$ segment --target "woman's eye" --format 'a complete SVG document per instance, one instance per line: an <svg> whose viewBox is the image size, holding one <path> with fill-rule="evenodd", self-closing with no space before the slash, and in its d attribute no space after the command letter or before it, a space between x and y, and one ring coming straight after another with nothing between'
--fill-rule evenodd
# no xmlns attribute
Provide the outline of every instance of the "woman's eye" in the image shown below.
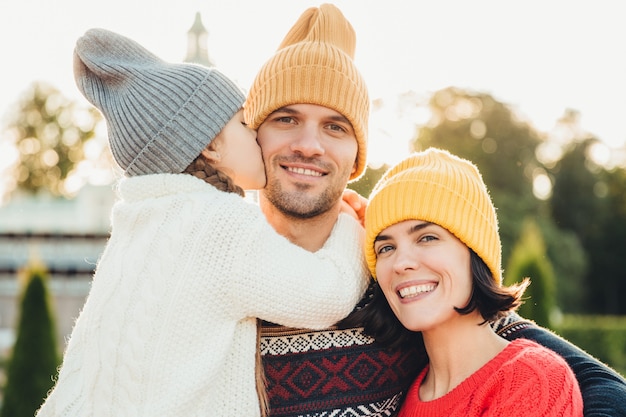
<svg viewBox="0 0 626 417"><path fill-rule="evenodd" d="M380 247L376 249L376 254L379 255L386 253L393 249L394 248L390 245L383 245L385 246L380 246Z"/></svg>
<svg viewBox="0 0 626 417"><path fill-rule="evenodd" d="M430 235L425 235L418 240L428 242L438 239L434 236Z"/></svg>

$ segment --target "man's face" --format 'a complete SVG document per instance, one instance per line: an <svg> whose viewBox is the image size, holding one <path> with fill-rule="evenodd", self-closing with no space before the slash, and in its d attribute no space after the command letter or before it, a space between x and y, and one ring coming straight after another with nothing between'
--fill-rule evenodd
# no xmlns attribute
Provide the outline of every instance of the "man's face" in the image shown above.
<svg viewBox="0 0 626 417"><path fill-rule="evenodd" d="M280 108L268 116L258 130L257 140L262 149L267 175L267 186L262 192L269 202L285 215L297 218L311 218L329 210L338 203L349 178L356 168L356 158L358 147L354 130L350 122L338 112L322 106L307 104L297 104Z"/></svg>

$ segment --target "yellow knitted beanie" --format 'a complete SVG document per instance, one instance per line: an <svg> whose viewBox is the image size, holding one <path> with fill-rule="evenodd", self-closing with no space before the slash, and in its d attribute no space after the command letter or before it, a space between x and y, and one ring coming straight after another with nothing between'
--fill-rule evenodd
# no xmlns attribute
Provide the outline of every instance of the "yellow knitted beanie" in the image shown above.
<svg viewBox="0 0 626 417"><path fill-rule="evenodd" d="M330 108L340 113L350 121L355 131L358 147L356 170L349 179L354 180L364 172L366 162L369 109L370 104L366 85L353 60L356 44L356 36L353 28L338 8L330 4L322 4L319 8L313 7L306 10L290 30L273 56L266 62L258 73L249 92L245 106L245 119L251 128L257 129L273 111L285 106L295 104L314 104Z"/></svg>
<svg viewBox="0 0 626 417"><path fill-rule="evenodd" d="M475 252L489 268L496 282L500 285L502 280L501 263L501 247L496 212L488 191L477 168L473 163L455 156L444 150L431 148L423 152L415 153L387 171L374 188L370 197L365 217L366 238L365 243L365 254L369 268L375 279L376 257L374 250L374 240L384 229L399 222L414 219L432 222L448 230Z"/></svg>

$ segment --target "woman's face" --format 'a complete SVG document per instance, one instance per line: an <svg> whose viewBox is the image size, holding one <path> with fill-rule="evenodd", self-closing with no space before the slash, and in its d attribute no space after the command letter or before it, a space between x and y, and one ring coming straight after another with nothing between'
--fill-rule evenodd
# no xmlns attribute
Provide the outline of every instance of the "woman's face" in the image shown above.
<svg viewBox="0 0 626 417"><path fill-rule="evenodd" d="M412 331L426 331L452 323L461 316L453 309L466 306L472 294L473 281L470 266L470 252L467 246L447 230L435 224L418 220L407 220L393 225L383 230L374 241L374 250L377 256L376 273L379 284L391 308L404 326Z"/></svg>

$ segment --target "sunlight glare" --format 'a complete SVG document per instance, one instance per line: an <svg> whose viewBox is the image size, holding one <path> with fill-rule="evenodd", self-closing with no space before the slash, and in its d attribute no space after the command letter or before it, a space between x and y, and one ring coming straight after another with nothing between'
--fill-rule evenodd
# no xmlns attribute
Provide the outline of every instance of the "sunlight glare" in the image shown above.
<svg viewBox="0 0 626 417"><path fill-rule="evenodd" d="M591 160L598 165L602 166L606 166L609 162L611 158L611 151L607 145L601 142L597 142L592 145L588 148L588 155Z"/></svg>
<svg viewBox="0 0 626 417"><path fill-rule="evenodd" d="M551 196L552 190L552 184L548 176L543 169L536 169L534 173L533 180L533 193L535 197L541 200L547 200Z"/></svg>

